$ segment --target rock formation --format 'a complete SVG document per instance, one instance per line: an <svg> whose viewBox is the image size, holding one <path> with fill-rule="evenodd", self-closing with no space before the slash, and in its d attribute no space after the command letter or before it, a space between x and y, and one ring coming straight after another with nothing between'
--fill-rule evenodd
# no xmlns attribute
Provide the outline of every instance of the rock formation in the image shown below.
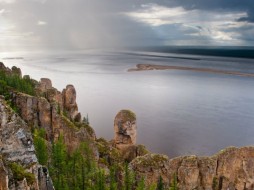
<svg viewBox="0 0 254 190"><path fill-rule="evenodd" d="M47 92L47 90L49 90L53 88L52 85L52 83L50 79L46 78L41 78L39 85L39 89L43 92Z"/></svg>
<svg viewBox="0 0 254 190"><path fill-rule="evenodd" d="M121 110L116 116L114 122L114 140L109 142L103 139L96 139L95 133L91 127L81 121L81 118L76 101L76 91L73 85L67 85L66 89L60 92L52 86L52 82L48 79L44 78L39 82L34 81L37 96L32 96L10 89L10 96L8 96L8 104L1 95L0 98L0 190L29 190L33 189L38 190L53 190L53 185L46 167L39 165L35 153L32 134L31 133L31 128L44 128L46 131L46 137L49 143L56 140L62 135L69 152L76 149L82 141L89 142L96 156L95 160L100 167L108 171L110 165L117 164L120 166L127 161L131 169L135 172L135 176L137 180L144 178L146 185L156 184L161 176L166 189L174 184L180 190L254 190L254 147L228 148L211 157L184 156L171 159L164 155L150 153L141 145L136 145L136 137L137 133L136 116L132 111L126 110ZM15 74L22 78L21 71L17 68L8 69L0 62L0 70L9 75ZM24 175L17 179L12 164L17 163L23 170ZM13 105L11 109L9 105ZM119 175L123 176L123 172ZM124 178L119 177L120 180Z"/></svg>
<svg viewBox="0 0 254 190"><path fill-rule="evenodd" d="M62 93L63 95L63 101L65 110L67 110L69 118L74 121L79 122L81 121L81 116L79 112L78 114L78 107L76 101L76 91L73 85L68 85L67 84L66 89L64 89Z"/></svg>
<svg viewBox="0 0 254 190"><path fill-rule="evenodd" d="M44 184L47 182L40 179L38 175L38 171L41 167L38 162L35 152L32 135L30 129L24 121L6 105L4 98L0 96L0 189L7 190L14 190L18 189L23 190L35 189L36 190L40 189L42 190L46 190L46 188L40 188L39 183ZM15 168L14 166L22 168L24 171L24 176L15 176ZM49 185L47 189L50 189Z"/></svg>
<svg viewBox="0 0 254 190"><path fill-rule="evenodd" d="M71 85L67 86L63 93L60 92L52 86L50 79L43 78L40 82L33 81L35 86L37 96L33 96L19 92L12 88L8 89L8 104L12 106L16 113L14 113L10 107L8 107L3 96L0 100L0 145L0 189L29 189L31 188L36 189L49 190L53 188L52 182L51 182L45 167L41 167L38 163L35 153L31 131L32 128L44 128L46 131L46 137L49 143L56 140L62 135L67 148L70 152L78 147L81 142L88 141L96 156L97 149L93 143L95 139L95 134L92 128L85 123L81 122L81 116L78 112L78 109L76 101L76 93L75 88ZM24 176L24 180L17 181L17 179L13 179L13 174L8 164L10 161L21 164L28 172L35 176L36 180L32 185ZM20 69L12 67L12 70L0 63L0 71L4 72L7 75L17 75L22 78ZM31 78L28 76L23 76L27 79Z"/></svg>
<svg viewBox="0 0 254 190"><path fill-rule="evenodd" d="M136 116L132 111L128 110L121 110L116 116L114 122L114 132L115 134L114 139L117 147L122 147L131 145L135 145L136 143L137 128L136 123Z"/></svg>
<svg viewBox="0 0 254 190"><path fill-rule="evenodd" d="M115 118L114 123L114 140L113 142L116 148L120 151L121 155L121 158L126 161L129 162L138 156L140 156L144 155L148 152L145 147L146 146L140 145L136 145L137 128L136 121L136 114L129 110L122 110L120 111L119 111Z"/></svg>
<svg viewBox="0 0 254 190"><path fill-rule="evenodd" d="M160 155L148 154L144 156L138 157L130 163L138 178L142 176L148 179L147 184L157 183L159 176L163 177L163 182L169 187L174 179L174 175L176 178L177 187L182 190L202 189L209 190L238 190L254 190L254 147L248 147L238 148L232 147L226 149L211 157L207 157L187 156L174 158L169 160L166 156Z"/></svg>
<svg viewBox="0 0 254 190"><path fill-rule="evenodd" d="M81 142L88 139L95 139L95 134L93 130L90 126L86 125L81 122L81 116L79 112L78 114L78 109L76 101L76 93L75 89L72 85L68 85L65 90L61 94L57 89L53 88L50 79L43 78L36 86L37 94L42 95L37 97L18 92L12 92L12 100L19 112L21 117L27 122L30 127L38 127L46 129L47 140L51 141L58 139L61 134L64 138L69 150L75 149L79 144ZM82 128L77 128L77 125Z"/></svg>

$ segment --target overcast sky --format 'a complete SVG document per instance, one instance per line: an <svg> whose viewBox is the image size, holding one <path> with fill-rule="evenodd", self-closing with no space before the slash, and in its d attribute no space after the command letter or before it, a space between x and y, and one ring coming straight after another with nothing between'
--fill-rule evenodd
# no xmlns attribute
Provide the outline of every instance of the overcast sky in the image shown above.
<svg viewBox="0 0 254 190"><path fill-rule="evenodd" d="M72 49L126 47L131 46L177 45L230 45L235 46L250 45L254 45L254 0L0 0L0 50L2 51L7 49L12 50L46 49Z"/></svg>

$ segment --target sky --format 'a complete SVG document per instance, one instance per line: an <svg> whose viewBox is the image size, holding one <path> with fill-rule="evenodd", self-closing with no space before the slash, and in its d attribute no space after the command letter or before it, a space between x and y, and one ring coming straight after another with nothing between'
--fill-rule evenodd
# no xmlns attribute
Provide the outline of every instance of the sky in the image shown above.
<svg viewBox="0 0 254 190"><path fill-rule="evenodd" d="M109 48L114 48L142 46L175 46L173 45L184 46L254 46L254 0L0 0L0 51L13 50L68 49Z"/></svg>

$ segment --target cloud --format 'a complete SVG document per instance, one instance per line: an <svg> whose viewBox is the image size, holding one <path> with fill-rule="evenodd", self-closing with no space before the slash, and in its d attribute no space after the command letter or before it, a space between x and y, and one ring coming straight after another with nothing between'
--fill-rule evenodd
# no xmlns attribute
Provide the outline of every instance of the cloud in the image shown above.
<svg viewBox="0 0 254 190"><path fill-rule="evenodd" d="M130 2L132 1L120 3L116 3L115 0L110 0L106 1L96 0L92 1L88 0L79 0L71 1L67 0L39 1L45 3L41 4L34 0L19 0L14 5L6 7L12 12L5 17L5 21L16 25L16 32L24 33L32 31L33 34L27 44L30 44L39 48L59 48L72 49L95 48L115 48L115 47L119 48L129 46L160 45L162 44L159 38L150 27L136 22L118 13L127 9L132 9ZM19 43L17 39L15 43Z"/></svg>
<svg viewBox="0 0 254 190"><path fill-rule="evenodd" d="M38 20L37 25L42 26L47 25L47 22L43 21L39 21Z"/></svg>
<svg viewBox="0 0 254 190"><path fill-rule="evenodd" d="M4 13L5 11L5 9L0 9L0 15Z"/></svg>
<svg viewBox="0 0 254 190"><path fill-rule="evenodd" d="M166 43L179 40L179 42L185 41L185 44L189 42L193 43L193 38L195 38L197 43L198 42L204 41L215 44L227 43L231 43L236 45L240 43L239 36L240 36L239 31L225 31L225 28L232 26L236 27L241 27L237 21L242 18L247 16L247 13L243 11L219 11L213 10L211 11L195 9L186 9L180 6L174 7L169 7L163 6L156 4L147 4L141 6L141 9L132 12L122 13L129 17L138 22L144 23L151 26L151 27L166 39ZM161 27L166 24L169 27Z"/></svg>
<svg viewBox="0 0 254 190"><path fill-rule="evenodd" d="M15 0L0 0L0 3L8 3L6 4L14 3L17 1Z"/></svg>
<svg viewBox="0 0 254 190"><path fill-rule="evenodd" d="M207 23L210 24L212 23L217 24L228 22L235 22L235 20L239 19L246 16L248 14L245 12L239 12L235 13L229 12L219 12L209 11L211 12L196 9L192 10L187 10L182 7L173 7L173 8L161 6L156 4L149 4L147 5L143 5L141 9L134 12L130 12L124 13L126 15L132 18L137 21L143 22L149 24L153 26L159 26L165 24L185 23L196 24L202 23L203 24Z"/></svg>
<svg viewBox="0 0 254 190"><path fill-rule="evenodd" d="M121 47L132 46L171 45L221 45L225 44L229 45L250 44L251 42L254 23L252 22L253 14L254 1L250 0L160 0L130 0L126 1L112 0L103 1L99 0L77 0L73 1L67 0L0 0L1 5L0 12L0 33L5 35L5 37L1 37L0 46L8 46L14 44L16 48L24 45L35 48L55 49L60 48L71 49ZM11 36L15 36L15 40Z"/></svg>
<svg viewBox="0 0 254 190"><path fill-rule="evenodd" d="M126 15L132 18L137 21L146 23L153 26L158 26L166 24L171 24L175 23L180 22L182 21L178 20L177 19L185 17L188 12L190 11L187 11L181 7L177 7L171 8L160 6L156 4L149 4L147 5L142 5L142 9L135 12L123 13Z"/></svg>
<svg viewBox="0 0 254 190"><path fill-rule="evenodd" d="M254 10L253 12L249 11L247 15L247 16L242 17L238 19L237 20L237 21L242 22L247 22L254 23Z"/></svg>

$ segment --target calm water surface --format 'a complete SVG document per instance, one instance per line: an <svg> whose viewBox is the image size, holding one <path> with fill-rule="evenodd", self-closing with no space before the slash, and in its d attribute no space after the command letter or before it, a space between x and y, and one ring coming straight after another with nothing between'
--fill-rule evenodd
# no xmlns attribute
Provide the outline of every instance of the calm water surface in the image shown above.
<svg viewBox="0 0 254 190"><path fill-rule="evenodd" d="M175 55L168 53L166 57L162 57L166 54L155 54L160 56L153 57L149 54L140 56L133 54L89 51L90 52L55 53L19 54L25 59L1 59L8 66L16 65L22 68L23 74L28 74L37 80L43 77L51 78L54 86L60 90L68 84L74 84L77 91L77 98L79 109L84 116L88 113L91 124L95 130L98 137L103 137L109 140L113 138L113 120L118 111L122 109L131 109L137 114L138 130L138 143L144 144L153 152L168 154L170 157L189 154L210 155L228 146L237 146L254 145L254 78L242 77L237 76L174 70L162 71L127 72L128 69L140 63L158 64L184 66L212 68L254 73L254 61L249 59L225 58L193 56L180 55L180 57L194 57L201 60L192 60L167 57ZM15 54L0 54L0 58L13 57Z"/></svg>

